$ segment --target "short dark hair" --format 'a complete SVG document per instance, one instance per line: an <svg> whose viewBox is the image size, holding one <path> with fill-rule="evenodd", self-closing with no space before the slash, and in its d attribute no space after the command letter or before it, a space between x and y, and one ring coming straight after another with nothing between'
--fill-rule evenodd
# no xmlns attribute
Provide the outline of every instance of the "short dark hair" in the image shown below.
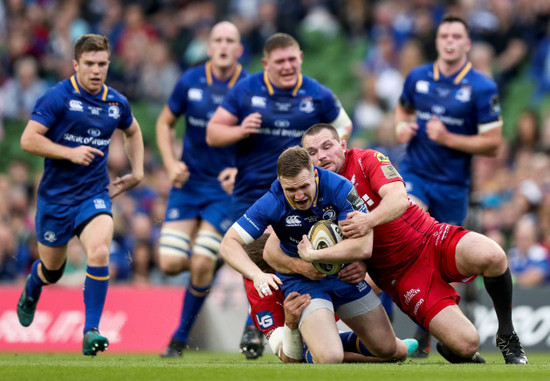
<svg viewBox="0 0 550 381"><path fill-rule="evenodd" d="M292 46L296 46L299 50L300 48L299 44L295 38L288 34L284 33L275 33L265 42L263 52L264 56L268 57L270 53L276 49L282 48L286 48Z"/></svg>
<svg viewBox="0 0 550 381"><path fill-rule="evenodd" d="M468 35L470 34L470 29L469 25L465 19L457 15L453 14L446 14L439 25L443 25L441 24L446 23L458 22L464 25Z"/></svg>
<svg viewBox="0 0 550 381"><path fill-rule="evenodd" d="M76 42L74 48L74 59L78 62L83 53L87 52L98 51L106 51L110 57L110 47L108 39L105 36L96 34L83 34Z"/></svg>
<svg viewBox="0 0 550 381"><path fill-rule="evenodd" d="M313 173L313 165L309 155L307 151L301 147L297 146L293 146L285 150L279 157L277 163L277 175L280 177L287 177L292 178L298 176L303 169L307 169Z"/></svg>
<svg viewBox="0 0 550 381"><path fill-rule="evenodd" d="M325 130L329 131L334 139L338 140L339 142L340 138L338 131L331 125L326 123L318 123L308 128L302 137L301 142L302 147L306 136L313 136L318 134Z"/></svg>

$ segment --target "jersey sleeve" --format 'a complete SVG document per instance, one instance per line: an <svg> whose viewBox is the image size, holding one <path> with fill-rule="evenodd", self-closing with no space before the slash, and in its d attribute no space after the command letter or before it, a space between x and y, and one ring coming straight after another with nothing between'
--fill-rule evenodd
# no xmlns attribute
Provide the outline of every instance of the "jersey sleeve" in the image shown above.
<svg viewBox="0 0 550 381"><path fill-rule="evenodd" d="M39 123L49 128L55 125L57 121L63 113L63 98L57 95L55 88L49 90L42 96L38 99L31 115L30 119Z"/></svg>
<svg viewBox="0 0 550 381"><path fill-rule="evenodd" d="M338 207L338 220L341 221L346 219L348 213L355 211L358 211L366 213L368 212L366 206L353 185L349 180L342 178L340 185L335 193L336 198Z"/></svg>
<svg viewBox="0 0 550 381"><path fill-rule="evenodd" d="M278 214L279 208L274 206L279 204L277 199L272 192L268 192L259 199L234 223L233 227L246 244L250 243L261 236L269 225L276 222L276 215Z"/></svg>
<svg viewBox="0 0 550 381"><path fill-rule="evenodd" d="M337 97L327 88L324 86L320 85L321 91L321 100L322 108L326 122L329 123L334 121L338 116L340 112L341 104Z"/></svg>
<svg viewBox="0 0 550 381"><path fill-rule="evenodd" d="M391 162L389 158L380 152L373 150L365 150L361 156L361 160L359 164L364 178L369 184L372 190L378 193L381 187L386 184L397 181L403 182L402 178Z"/></svg>
<svg viewBox="0 0 550 381"><path fill-rule="evenodd" d="M476 95L476 107L478 124L484 124L498 120L501 114L500 102L498 95L498 90L496 84L492 81L487 80L480 88L478 93Z"/></svg>
<svg viewBox="0 0 550 381"><path fill-rule="evenodd" d="M170 110L174 115L179 116L185 113L187 106L187 95L189 86L188 86L185 73L179 79L170 96L168 100L167 104Z"/></svg>
<svg viewBox="0 0 550 381"><path fill-rule="evenodd" d="M134 119L128 99L124 96L121 95L122 100L124 105L122 112L122 114L120 120L119 128L123 130L127 129L128 128L132 125Z"/></svg>

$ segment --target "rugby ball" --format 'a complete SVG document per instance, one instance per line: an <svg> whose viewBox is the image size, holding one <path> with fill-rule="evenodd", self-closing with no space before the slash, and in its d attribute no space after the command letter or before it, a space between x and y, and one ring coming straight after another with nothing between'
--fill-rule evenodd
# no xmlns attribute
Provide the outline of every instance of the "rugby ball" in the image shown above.
<svg viewBox="0 0 550 381"><path fill-rule="evenodd" d="M312 244L312 246L315 250L333 246L344 239L344 237L338 225L330 220L320 220L311 227L308 233L308 238ZM330 275L338 273L343 265L339 264L331 264L316 262L312 262L316 269L323 273Z"/></svg>

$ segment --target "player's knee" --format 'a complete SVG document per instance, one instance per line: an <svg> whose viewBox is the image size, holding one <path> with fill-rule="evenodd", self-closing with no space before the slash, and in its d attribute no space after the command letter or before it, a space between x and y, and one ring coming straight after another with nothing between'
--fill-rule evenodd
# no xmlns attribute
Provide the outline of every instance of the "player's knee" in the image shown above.
<svg viewBox="0 0 550 381"><path fill-rule="evenodd" d="M65 260L62 266L58 269L53 270L47 269L43 262L41 265L41 270L45 280L50 284L53 284L57 282L62 276L63 275L66 264L66 260Z"/></svg>
<svg viewBox="0 0 550 381"><path fill-rule="evenodd" d="M221 242L223 238L221 234L215 232L203 230L199 230L192 252L194 256L195 255L203 256L209 258L215 262L217 259Z"/></svg>
<svg viewBox="0 0 550 381"><path fill-rule="evenodd" d="M497 276L503 274L508 266L507 262L507 258L505 252L499 247L495 247L494 249L486 251L484 257L484 264L485 270L483 271L483 275L488 276Z"/></svg>
<svg viewBox="0 0 550 381"><path fill-rule="evenodd" d="M393 360L396 356L397 350L397 346L395 340L393 342L389 340L384 340L386 341L381 341L377 343L375 348L372 348L371 352L377 357L381 358L383 360Z"/></svg>
<svg viewBox="0 0 550 381"><path fill-rule="evenodd" d="M198 255L193 255L191 262L191 277L194 284L202 284L211 283L216 265L216 261L210 257Z"/></svg>
<svg viewBox="0 0 550 381"><path fill-rule="evenodd" d="M475 331L464 330L460 336L453 341L452 345L446 344L448 346L458 355L465 358L470 358L478 351L479 347L479 334Z"/></svg>
<svg viewBox="0 0 550 381"><path fill-rule="evenodd" d="M343 362L344 355L342 351L335 348L324 348L324 350L319 353L312 353L314 363L319 364L338 364Z"/></svg>
<svg viewBox="0 0 550 381"><path fill-rule="evenodd" d="M95 246L89 249L87 253L88 264L95 266L100 266L107 265L109 262L110 249L109 246L105 244L100 244L102 245Z"/></svg>
<svg viewBox="0 0 550 381"><path fill-rule="evenodd" d="M186 233L173 229L163 228L160 233L159 246L159 266L163 272L169 275L174 275L188 269L189 254L190 246L190 237Z"/></svg>

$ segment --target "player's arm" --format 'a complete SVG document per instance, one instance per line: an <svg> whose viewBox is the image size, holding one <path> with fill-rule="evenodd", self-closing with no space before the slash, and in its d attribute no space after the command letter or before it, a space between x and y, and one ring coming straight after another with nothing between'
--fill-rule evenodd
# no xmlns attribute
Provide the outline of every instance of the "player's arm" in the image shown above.
<svg viewBox="0 0 550 381"><path fill-rule="evenodd" d="M109 186L109 193L112 198L129 189L137 185L144 178L144 145L141 130L139 124L134 117L132 123L127 129L123 130L125 152L128 157L132 172L121 177L117 177Z"/></svg>
<svg viewBox="0 0 550 381"><path fill-rule="evenodd" d="M395 181L383 185L378 192L381 197L380 204L374 209L368 213L365 213L356 211L348 213L346 220L340 221L340 227L345 237L352 238L356 238L366 234L371 231L375 227L382 224L393 221L401 216L406 211L410 204L404 184L400 181Z"/></svg>
<svg viewBox="0 0 550 381"><path fill-rule="evenodd" d="M455 150L475 154L490 156L496 156L502 143L502 119L477 127L481 132L476 135L471 135L457 134L449 131L441 121L436 116L426 123L426 131L429 138L439 144Z"/></svg>
<svg viewBox="0 0 550 381"><path fill-rule="evenodd" d="M92 161L96 155L104 156L104 153L99 149L85 145L81 145L76 147L70 147L55 143L45 136L49 128L31 119L27 124L22 134L20 141L21 148L28 152L42 157L54 159L65 159L77 164L88 166Z"/></svg>
<svg viewBox="0 0 550 381"><path fill-rule="evenodd" d="M394 110L394 118L396 137L398 142L402 144L407 143L415 136L418 129L418 125L415 120L415 109L409 109L402 105L403 104L398 103Z"/></svg>
<svg viewBox="0 0 550 381"><path fill-rule="evenodd" d="M179 160L175 151L174 143L175 139L175 127L178 117L170 110L169 106L165 104L156 122L156 141L166 170L172 183L177 187L182 187L189 177L189 171L184 162Z"/></svg>
<svg viewBox="0 0 550 381"><path fill-rule="evenodd" d="M261 297L272 294L271 290L264 294L260 292L261 286L265 283L274 290L278 290L278 285L283 284L276 275L262 272L260 268L252 261L244 249L245 242L233 226L225 234L220 246L219 252L225 262L247 278L253 281L256 289Z"/></svg>
<svg viewBox="0 0 550 381"><path fill-rule="evenodd" d="M343 264L356 261L365 260L371 257L372 253L373 239L372 230L365 235L357 238L345 239L332 246L321 249L314 250L311 243L305 234L298 245L298 252L301 258L308 262L318 261L319 262L334 264Z"/></svg>
<svg viewBox="0 0 550 381"><path fill-rule="evenodd" d="M241 124L239 126L237 117L222 107L219 106L210 120L207 125L206 134L206 141L210 146L219 147L230 145L249 136L251 134L258 133L261 123L261 115L258 113L253 113L244 118Z"/></svg>
<svg viewBox="0 0 550 381"><path fill-rule="evenodd" d="M285 254L280 247L280 241L275 233L272 233L266 243L263 254L264 259L272 268L281 273L286 274L300 274L312 280L318 280L324 278L326 275L317 270L312 264L301 259L302 258L291 257Z"/></svg>

